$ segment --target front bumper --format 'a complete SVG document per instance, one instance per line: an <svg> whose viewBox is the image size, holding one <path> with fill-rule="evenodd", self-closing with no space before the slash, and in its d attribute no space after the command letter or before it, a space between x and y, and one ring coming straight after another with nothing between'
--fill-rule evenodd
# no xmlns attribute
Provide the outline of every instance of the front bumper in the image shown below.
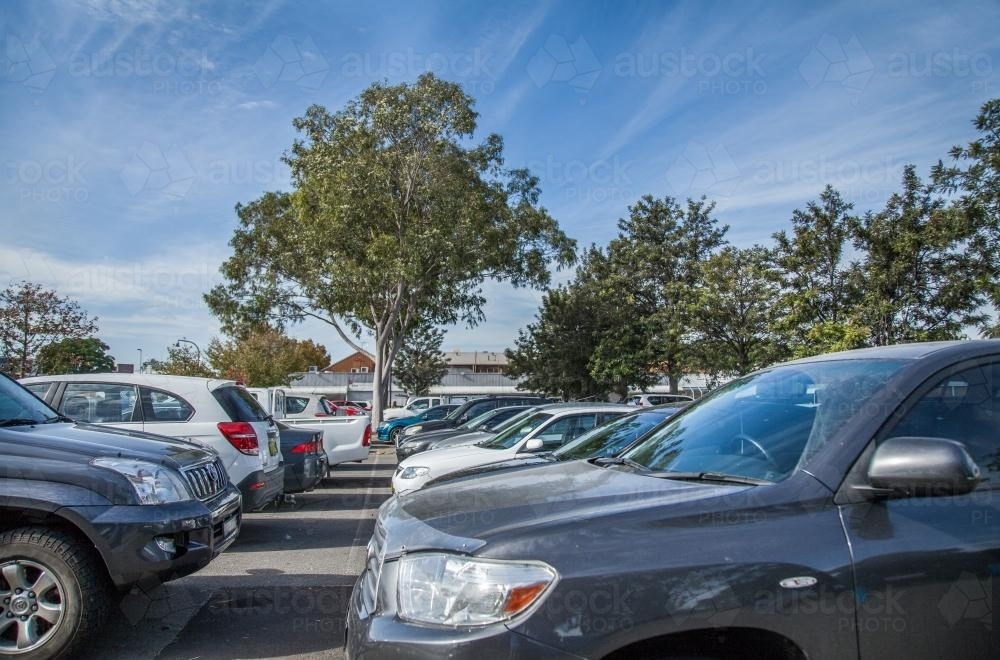
<svg viewBox="0 0 1000 660"><path fill-rule="evenodd" d="M246 477L237 485L243 498L244 511L259 511L278 499L283 494L285 469L283 465L279 468L273 469L269 473L259 469Z"/></svg>
<svg viewBox="0 0 1000 660"><path fill-rule="evenodd" d="M510 660L579 660L580 656L568 654L558 649L541 644L511 630L501 623L478 629L449 629L415 625L402 621L391 611L372 613L366 611L361 594L362 575L356 584L352 594L347 615L345 649L348 660L374 660L406 658L410 660L435 660L445 657L455 660L481 660L485 658L504 658Z"/></svg>
<svg viewBox="0 0 1000 660"><path fill-rule="evenodd" d="M112 581L121 590L138 583L153 580L164 582L186 576L202 568L236 540L241 526L241 495L231 483L221 493L204 502L198 500L170 504L98 507L72 507L67 510L69 517L86 520L89 531L108 568ZM172 542L175 550L165 550L156 540Z"/></svg>

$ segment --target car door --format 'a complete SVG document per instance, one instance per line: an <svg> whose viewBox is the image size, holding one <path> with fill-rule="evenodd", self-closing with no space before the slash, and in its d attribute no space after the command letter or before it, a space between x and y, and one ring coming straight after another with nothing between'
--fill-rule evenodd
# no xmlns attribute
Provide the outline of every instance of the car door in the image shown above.
<svg viewBox="0 0 1000 660"><path fill-rule="evenodd" d="M912 658L925 657L1000 658L1000 644L994 627L993 599L1000 570L1000 392L1000 359L991 359L936 375L913 395L894 416L895 420L879 434L875 445L889 438L911 436L946 438L962 442L980 468L983 477L976 491L963 495L941 494L933 496L875 500L845 506L844 525L853 549L856 566L857 628L861 658Z"/></svg>
<svg viewBox="0 0 1000 660"><path fill-rule="evenodd" d="M65 383L57 410L62 414L79 422L105 424L123 428L141 430L142 422L141 412L137 403L138 399L136 386L129 384L94 382L78 382L74 381Z"/></svg>

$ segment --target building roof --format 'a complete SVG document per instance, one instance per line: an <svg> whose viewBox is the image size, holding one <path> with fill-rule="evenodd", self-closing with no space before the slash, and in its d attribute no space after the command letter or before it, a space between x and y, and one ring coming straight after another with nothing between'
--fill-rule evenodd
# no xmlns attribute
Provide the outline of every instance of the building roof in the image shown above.
<svg viewBox="0 0 1000 660"><path fill-rule="evenodd" d="M454 349L443 353L445 361L449 366L486 366L490 365L503 366L507 366L508 363L507 358L503 351L462 351L459 349Z"/></svg>

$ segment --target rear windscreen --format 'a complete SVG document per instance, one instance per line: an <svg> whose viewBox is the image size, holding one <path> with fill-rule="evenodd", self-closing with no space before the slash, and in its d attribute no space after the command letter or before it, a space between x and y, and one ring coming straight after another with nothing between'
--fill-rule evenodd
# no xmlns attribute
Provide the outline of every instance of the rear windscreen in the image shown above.
<svg viewBox="0 0 1000 660"><path fill-rule="evenodd" d="M269 418L265 411L248 391L242 388L234 386L224 386L215 389L212 393L232 421L243 422L250 422L265 421Z"/></svg>

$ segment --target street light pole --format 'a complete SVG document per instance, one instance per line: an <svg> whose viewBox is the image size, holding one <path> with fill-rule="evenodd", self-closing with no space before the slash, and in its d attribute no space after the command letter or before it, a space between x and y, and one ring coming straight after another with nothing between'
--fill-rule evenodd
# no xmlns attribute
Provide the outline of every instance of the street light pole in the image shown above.
<svg viewBox="0 0 1000 660"><path fill-rule="evenodd" d="M196 348L197 354L197 358L199 365L202 363L202 352L199 346L193 341L185 338L181 338L175 342L174 346L179 348L181 342L190 344Z"/></svg>

